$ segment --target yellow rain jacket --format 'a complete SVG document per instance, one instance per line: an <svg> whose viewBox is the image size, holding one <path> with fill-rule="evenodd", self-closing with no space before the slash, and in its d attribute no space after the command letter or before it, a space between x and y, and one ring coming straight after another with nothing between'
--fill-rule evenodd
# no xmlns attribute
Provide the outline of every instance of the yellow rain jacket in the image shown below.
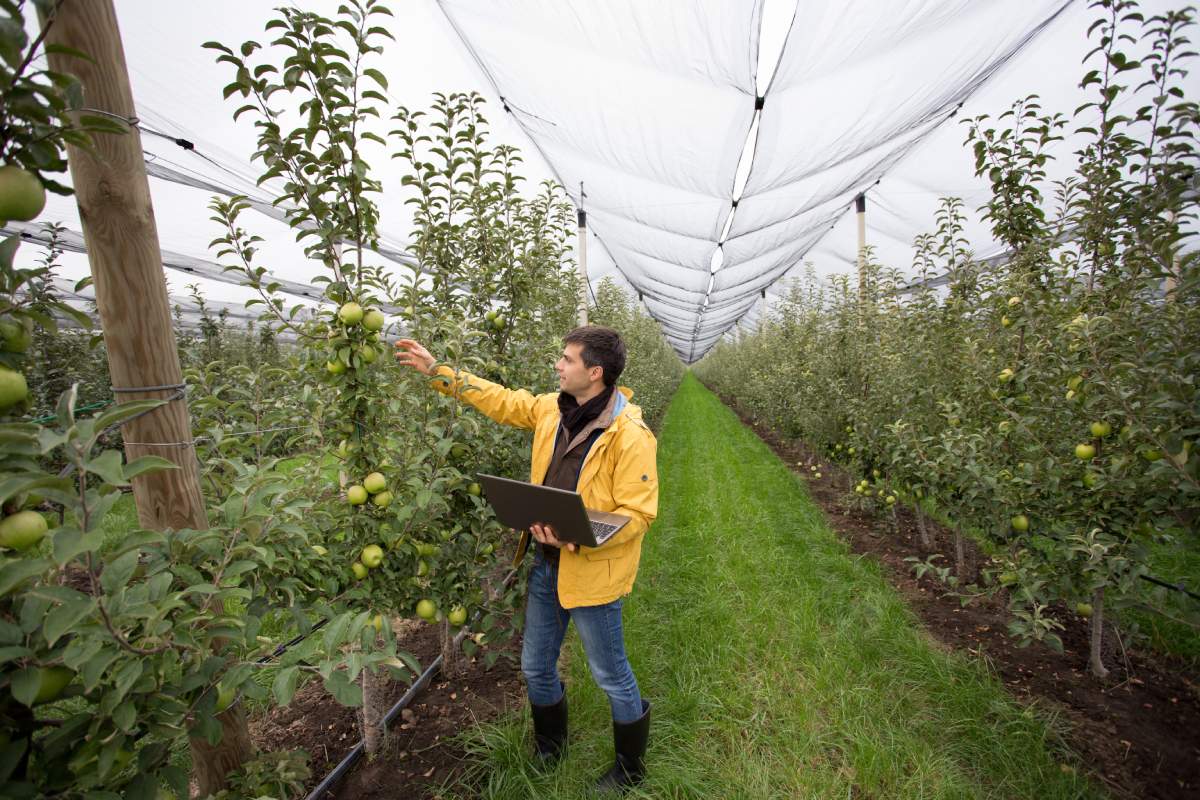
<svg viewBox="0 0 1200 800"><path fill-rule="evenodd" d="M637 572L643 536L657 514L658 490L655 437L644 422L640 408L627 402L633 393L625 387L617 387L621 394L613 421L594 443L583 462L577 488L587 509L628 515L632 521L599 548L580 547L576 552L561 549L558 582L559 601L565 609L605 604L631 592ZM459 398L497 422L534 431L530 481L541 484L549 467L560 420L557 392L535 395L525 390L512 390L462 371L456 373L446 365L440 366L432 383L439 392Z"/></svg>

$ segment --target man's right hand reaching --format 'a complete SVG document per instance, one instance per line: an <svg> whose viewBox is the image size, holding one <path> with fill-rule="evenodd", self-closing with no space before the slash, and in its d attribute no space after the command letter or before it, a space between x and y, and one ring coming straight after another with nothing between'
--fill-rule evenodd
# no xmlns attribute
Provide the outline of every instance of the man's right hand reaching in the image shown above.
<svg viewBox="0 0 1200 800"><path fill-rule="evenodd" d="M432 375L434 365L436 361L426 348L414 340L410 339L400 339L395 342L396 351L394 356L399 364L413 367L423 374Z"/></svg>

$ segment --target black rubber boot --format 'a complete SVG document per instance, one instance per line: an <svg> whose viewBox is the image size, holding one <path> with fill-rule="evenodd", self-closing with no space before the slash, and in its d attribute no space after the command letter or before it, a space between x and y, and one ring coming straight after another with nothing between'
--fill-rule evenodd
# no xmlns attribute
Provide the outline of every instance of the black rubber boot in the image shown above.
<svg viewBox="0 0 1200 800"><path fill-rule="evenodd" d="M645 773L644 757L647 748L650 724L650 703L643 700L643 715L638 719L629 723L613 723L615 763L599 780L596 788L601 792L622 792L641 783Z"/></svg>
<svg viewBox="0 0 1200 800"><path fill-rule="evenodd" d="M568 709L565 689L559 703L544 706L530 703L534 730L535 756L539 766L548 768L554 765L566 751L568 731Z"/></svg>

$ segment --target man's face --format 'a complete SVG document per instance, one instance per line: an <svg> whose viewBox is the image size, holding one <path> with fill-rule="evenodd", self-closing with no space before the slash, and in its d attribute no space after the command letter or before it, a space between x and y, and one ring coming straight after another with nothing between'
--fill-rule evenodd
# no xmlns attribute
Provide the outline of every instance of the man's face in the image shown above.
<svg viewBox="0 0 1200 800"><path fill-rule="evenodd" d="M602 381L603 370L600 366L587 367L583 361L582 354L583 345L576 343L571 343L566 345L560 358L556 363L555 369L559 377L560 391L576 396L589 393L595 381Z"/></svg>

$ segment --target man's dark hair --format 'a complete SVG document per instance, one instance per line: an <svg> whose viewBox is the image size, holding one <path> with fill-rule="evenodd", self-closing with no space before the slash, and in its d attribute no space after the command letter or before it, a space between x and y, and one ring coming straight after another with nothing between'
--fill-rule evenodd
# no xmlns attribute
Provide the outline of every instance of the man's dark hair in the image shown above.
<svg viewBox="0 0 1200 800"><path fill-rule="evenodd" d="M603 378L606 386L613 386L623 371L626 363L626 347L618 332L608 327L592 325L577 327L563 337L564 344L580 344L582 349L582 359L586 367L600 366L603 370Z"/></svg>

